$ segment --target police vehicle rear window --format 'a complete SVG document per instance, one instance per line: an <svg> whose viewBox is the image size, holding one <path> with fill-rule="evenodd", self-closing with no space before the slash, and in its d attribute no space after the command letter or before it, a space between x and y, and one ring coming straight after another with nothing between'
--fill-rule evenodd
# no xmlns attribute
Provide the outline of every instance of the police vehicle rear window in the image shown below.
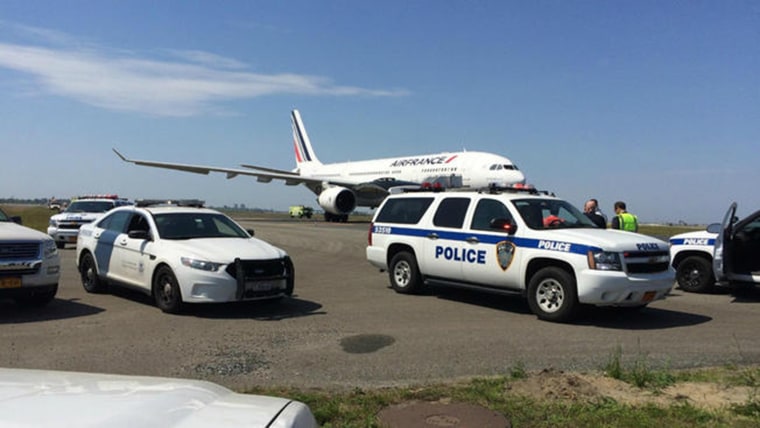
<svg viewBox="0 0 760 428"><path fill-rule="evenodd" d="M430 197L421 197L419 198L408 198L388 199L375 220L377 222L407 224L416 224L424 214L434 199Z"/></svg>

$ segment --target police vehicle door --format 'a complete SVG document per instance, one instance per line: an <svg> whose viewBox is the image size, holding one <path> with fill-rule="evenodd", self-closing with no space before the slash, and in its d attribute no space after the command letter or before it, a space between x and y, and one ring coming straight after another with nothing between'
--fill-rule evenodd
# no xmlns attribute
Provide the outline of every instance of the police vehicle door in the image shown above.
<svg viewBox="0 0 760 428"><path fill-rule="evenodd" d="M470 204L470 198L464 197L448 197L441 200L433 217L433 223L434 229L427 231L423 246L423 272L426 276L458 281L462 279L462 270L464 265L469 263L465 254L469 247L465 240L465 236L462 229L467 211Z"/></svg>
<svg viewBox="0 0 760 428"><path fill-rule="evenodd" d="M114 246L118 248L120 255L118 270L122 281L145 288L150 286L149 269L148 265L150 262L151 256L149 251L153 244L149 223L146 217L139 213L135 213L131 218L125 233L119 236ZM133 232L132 238L128 233ZM135 235L134 232L139 232L139 235Z"/></svg>
<svg viewBox="0 0 760 428"><path fill-rule="evenodd" d="M100 274L104 275L110 279L120 279L121 275L118 268L121 256L119 249L115 244L124 231L131 216L131 211L120 211L108 215L98 222L96 227L92 229L92 236L82 238L94 240L94 247L93 251Z"/></svg>
<svg viewBox="0 0 760 428"><path fill-rule="evenodd" d="M521 253L513 242L513 236L508 235L505 231L491 228L491 220L498 219L508 219L514 224L514 219L506 206L500 200L489 198L483 198L477 202L470 222L466 240L470 252L474 252L476 262L467 264L464 270L464 278L467 282L499 288L520 288L519 271Z"/></svg>
<svg viewBox="0 0 760 428"><path fill-rule="evenodd" d="M727 236L723 236L723 272L730 281L760 284L760 210L732 224Z"/></svg>
<svg viewBox="0 0 760 428"><path fill-rule="evenodd" d="M715 240L713 258L713 271L717 281L723 281L727 279L727 273L725 270L725 262L724 258L725 254L724 249L726 242L731 236L731 231L737 207L737 203L733 202L726 213L723 220L720 231Z"/></svg>

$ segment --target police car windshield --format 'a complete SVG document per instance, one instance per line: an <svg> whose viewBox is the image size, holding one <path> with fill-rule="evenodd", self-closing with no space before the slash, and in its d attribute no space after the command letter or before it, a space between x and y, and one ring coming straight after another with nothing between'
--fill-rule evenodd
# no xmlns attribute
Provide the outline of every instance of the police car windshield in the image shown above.
<svg viewBox="0 0 760 428"><path fill-rule="evenodd" d="M244 230L228 217L221 214L213 213L202 213L173 213L155 214L154 216L159 235L163 239L176 240L202 238L249 238L250 236Z"/></svg>
<svg viewBox="0 0 760 428"><path fill-rule="evenodd" d="M114 202L110 201L73 201L65 211L65 212L70 213L84 212L91 213L105 212L109 210L114 207Z"/></svg>
<svg viewBox="0 0 760 428"><path fill-rule="evenodd" d="M533 198L529 199L517 199L512 201L523 220L529 228L536 230L558 229L571 228L594 228L596 227L582 212L566 201L555 199L544 199Z"/></svg>

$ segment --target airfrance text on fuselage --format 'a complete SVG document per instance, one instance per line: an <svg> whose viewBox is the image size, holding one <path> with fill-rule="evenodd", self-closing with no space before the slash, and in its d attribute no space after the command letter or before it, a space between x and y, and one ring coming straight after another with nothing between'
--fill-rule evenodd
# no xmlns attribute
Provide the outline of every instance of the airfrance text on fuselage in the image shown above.
<svg viewBox="0 0 760 428"><path fill-rule="evenodd" d="M456 156L449 157L448 155L444 155L440 156L426 157L403 159L397 160L391 163L390 167L418 166L419 165L435 165L447 163L456 157Z"/></svg>

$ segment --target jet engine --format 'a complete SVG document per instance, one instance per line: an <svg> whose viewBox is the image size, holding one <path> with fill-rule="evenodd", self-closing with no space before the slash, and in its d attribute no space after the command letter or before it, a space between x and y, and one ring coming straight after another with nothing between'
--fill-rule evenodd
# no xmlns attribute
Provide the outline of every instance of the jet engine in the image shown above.
<svg viewBox="0 0 760 428"><path fill-rule="evenodd" d="M336 186L323 190L318 197L318 202L325 212L341 216L346 215L353 211L356 207L356 196L352 190L340 186Z"/></svg>

